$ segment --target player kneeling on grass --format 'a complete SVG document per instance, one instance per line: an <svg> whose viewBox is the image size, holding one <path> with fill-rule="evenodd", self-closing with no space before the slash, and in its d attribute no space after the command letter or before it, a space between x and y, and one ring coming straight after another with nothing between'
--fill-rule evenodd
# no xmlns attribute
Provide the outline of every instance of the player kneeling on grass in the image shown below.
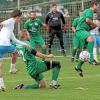
<svg viewBox="0 0 100 100"><path fill-rule="evenodd" d="M46 84L43 78L43 77L42 73L47 71L51 69L52 69L52 80L50 84L50 87L53 88L57 89L59 86L57 83L57 80L59 73L61 67L60 62L54 61L39 61L34 57L36 56L42 58L52 58L53 56L52 54L46 55L36 51L37 50L35 50L31 48L32 49L27 49L23 47L23 50L21 47L21 49L19 47L19 51L20 49L22 54L23 55L24 63L25 61L27 71L32 78L36 80L36 83L30 84L32 85L27 85L21 84L16 86L15 89L32 89L41 88L45 88L46 86ZM23 39L27 39L23 37L24 35L22 37L23 41L25 40Z"/></svg>

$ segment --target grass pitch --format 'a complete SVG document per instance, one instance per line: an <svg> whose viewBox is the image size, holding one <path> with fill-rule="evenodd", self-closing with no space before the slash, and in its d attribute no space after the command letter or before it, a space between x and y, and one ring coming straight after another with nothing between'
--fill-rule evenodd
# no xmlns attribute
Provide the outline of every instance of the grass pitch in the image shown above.
<svg viewBox="0 0 100 100"><path fill-rule="evenodd" d="M9 74L9 70L10 62L9 60L5 60L4 63L4 77L6 88L6 92L0 92L0 100L100 100L100 65L96 66L88 64L90 63L85 63L83 66L83 71L84 77L82 78L79 76L78 75L74 69L76 63L72 63L69 58L65 57L61 57L63 58L57 58L54 60L61 61L62 68L61 69L58 81L61 86L59 89L51 89L49 88L49 84L51 79L52 71L47 71L49 72L44 73L45 79L47 83L47 88L45 89L24 90L14 90L14 87L18 84L22 83L27 84L34 82L31 77L27 74L25 67L25 65L21 59L20 58L17 62L17 67L20 71L16 74L13 75Z"/></svg>

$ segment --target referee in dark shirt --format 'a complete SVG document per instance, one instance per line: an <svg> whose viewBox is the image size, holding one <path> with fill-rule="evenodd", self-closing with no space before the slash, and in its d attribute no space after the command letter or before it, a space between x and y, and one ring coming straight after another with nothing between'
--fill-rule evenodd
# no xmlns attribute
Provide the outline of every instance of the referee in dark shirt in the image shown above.
<svg viewBox="0 0 100 100"><path fill-rule="evenodd" d="M48 13L45 20L45 23L48 28L49 34L48 49L50 50L47 52L51 53L51 48L53 41L55 35L56 35L60 42L61 50L64 56L65 56L64 44L63 39L63 29L62 31L64 24L65 26L65 20L63 14L61 12L57 11L57 4L52 4L51 12Z"/></svg>

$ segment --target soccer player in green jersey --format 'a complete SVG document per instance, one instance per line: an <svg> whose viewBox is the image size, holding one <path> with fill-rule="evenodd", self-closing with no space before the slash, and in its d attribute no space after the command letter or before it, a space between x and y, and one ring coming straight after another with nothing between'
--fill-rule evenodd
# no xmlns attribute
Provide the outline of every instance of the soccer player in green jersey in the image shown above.
<svg viewBox="0 0 100 100"><path fill-rule="evenodd" d="M24 27L24 29L26 29L28 33L28 36L30 39L29 38L30 42L30 46L34 48L35 48L36 43L41 46L42 50L42 53L45 54L46 54L46 47L45 42L40 32L40 29L43 25L45 28L45 26L42 21L38 18L36 16L36 11L30 11L29 14L29 19L25 22Z"/></svg>
<svg viewBox="0 0 100 100"><path fill-rule="evenodd" d="M93 54L93 49L94 43L94 39L90 34L89 30L91 30L89 29L97 26L93 23L93 17L94 11L96 11L98 9L99 5L97 1L93 0L92 0L90 6L90 8L85 10L79 20L79 22L76 29L75 36L83 43L83 47L87 49L90 54L90 62L95 65L98 64L94 61ZM78 75L83 76L81 66L82 68L82 65L84 62L80 60L76 67L75 66L75 70L80 74Z"/></svg>
<svg viewBox="0 0 100 100"><path fill-rule="evenodd" d="M28 73L32 78L36 80L36 83L30 84L32 85L27 85L21 84L16 86L15 89L32 89L41 88L45 88L46 86L46 84L43 78L43 77L42 73L47 71L51 69L52 69L52 80L50 84L50 87L53 88L57 89L59 86L57 83L57 81L59 73L61 67L60 62L54 61L45 61L47 60L43 61L45 62L37 60L35 57L36 56L42 58L52 58L53 56L52 54L46 55L39 52L38 52L32 48L28 49L24 48L26 47L20 47L19 45L18 50L21 51L22 54L24 59L23 59L26 65L26 68ZM22 38L24 42L24 40L26 38Z"/></svg>
<svg viewBox="0 0 100 100"><path fill-rule="evenodd" d="M78 38L74 36L73 39L73 43L72 41L73 44L72 57L71 59L73 63L74 59L75 59L75 61L78 61L80 52L81 50L81 48L79 48L81 44L79 40L80 39L76 39ZM80 16L82 15L83 11L84 10L79 10L79 17L75 18L72 24L72 31L75 33L76 32L76 28L78 24ZM75 58L76 55L76 59Z"/></svg>

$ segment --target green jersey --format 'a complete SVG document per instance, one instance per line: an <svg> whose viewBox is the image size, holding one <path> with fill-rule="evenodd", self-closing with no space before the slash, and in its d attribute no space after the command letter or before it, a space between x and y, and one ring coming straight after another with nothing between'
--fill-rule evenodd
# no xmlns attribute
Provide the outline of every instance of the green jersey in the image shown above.
<svg viewBox="0 0 100 100"><path fill-rule="evenodd" d="M31 77L36 78L34 79L39 80L43 78L43 76L44 75L40 74L41 73L47 70L47 67L45 62L37 60L36 57L35 58L37 52L33 49L29 48L31 49L26 49L26 47L19 45L15 43L11 44L14 45L15 45L19 53L19 55L23 57L23 61L25 62L27 71ZM22 41L24 42L28 44L29 44L29 41ZM38 75L39 74L39 77Z"/></svg>
<svg viewBox="0 0 100 100"><path fill-rule="evenodd" d="M86 22L86 18L88 18L92 20L93 20L93 16L94 12L93 10L89 8L90 9L86 9L83 13L79 19L79 22L77 26L76 30L85 30L89 31L90 25Z"/></svg>
<svg viewBox="0 0 100 100"><path fill-rule="evenodd" d="M18 51L19 56L23 57L23 61L24 59L23 54L24 56L23 49L24 51L24 46L20 45L15 42L12 41L11 44L15 46ZM29 41L24 40L23 42L29 44Z"/></svg>
<svg viewBox="0 0 100 100"><path fill-rule="evenodd" d="M79 19L80 17L77 18L76 17L72 23L72 27L73 26L76 28L79 22Z"/></svg>
<svg viewBox="0 0 100 100"><path fill-rule="evenodd" d="M24 25L24 29L26 29L29 33L31 37L32 37L36 36L40 34L40 26L41 28L43 24L41 20L36 18L34 20L30 19L27 20Z"/></svg>
<svg viewBox="0 0 100 100"><path fill-rule="evenodd" d="M47 70L47 66L46 66L45 62L37 60L35 57L37 52L33 49L27 49L25 48L23 52L24 56L24 60L25 58L24 62L25 60L27 70L30 75L33 76L38 73L42 73L40 72Z"/></svg>

